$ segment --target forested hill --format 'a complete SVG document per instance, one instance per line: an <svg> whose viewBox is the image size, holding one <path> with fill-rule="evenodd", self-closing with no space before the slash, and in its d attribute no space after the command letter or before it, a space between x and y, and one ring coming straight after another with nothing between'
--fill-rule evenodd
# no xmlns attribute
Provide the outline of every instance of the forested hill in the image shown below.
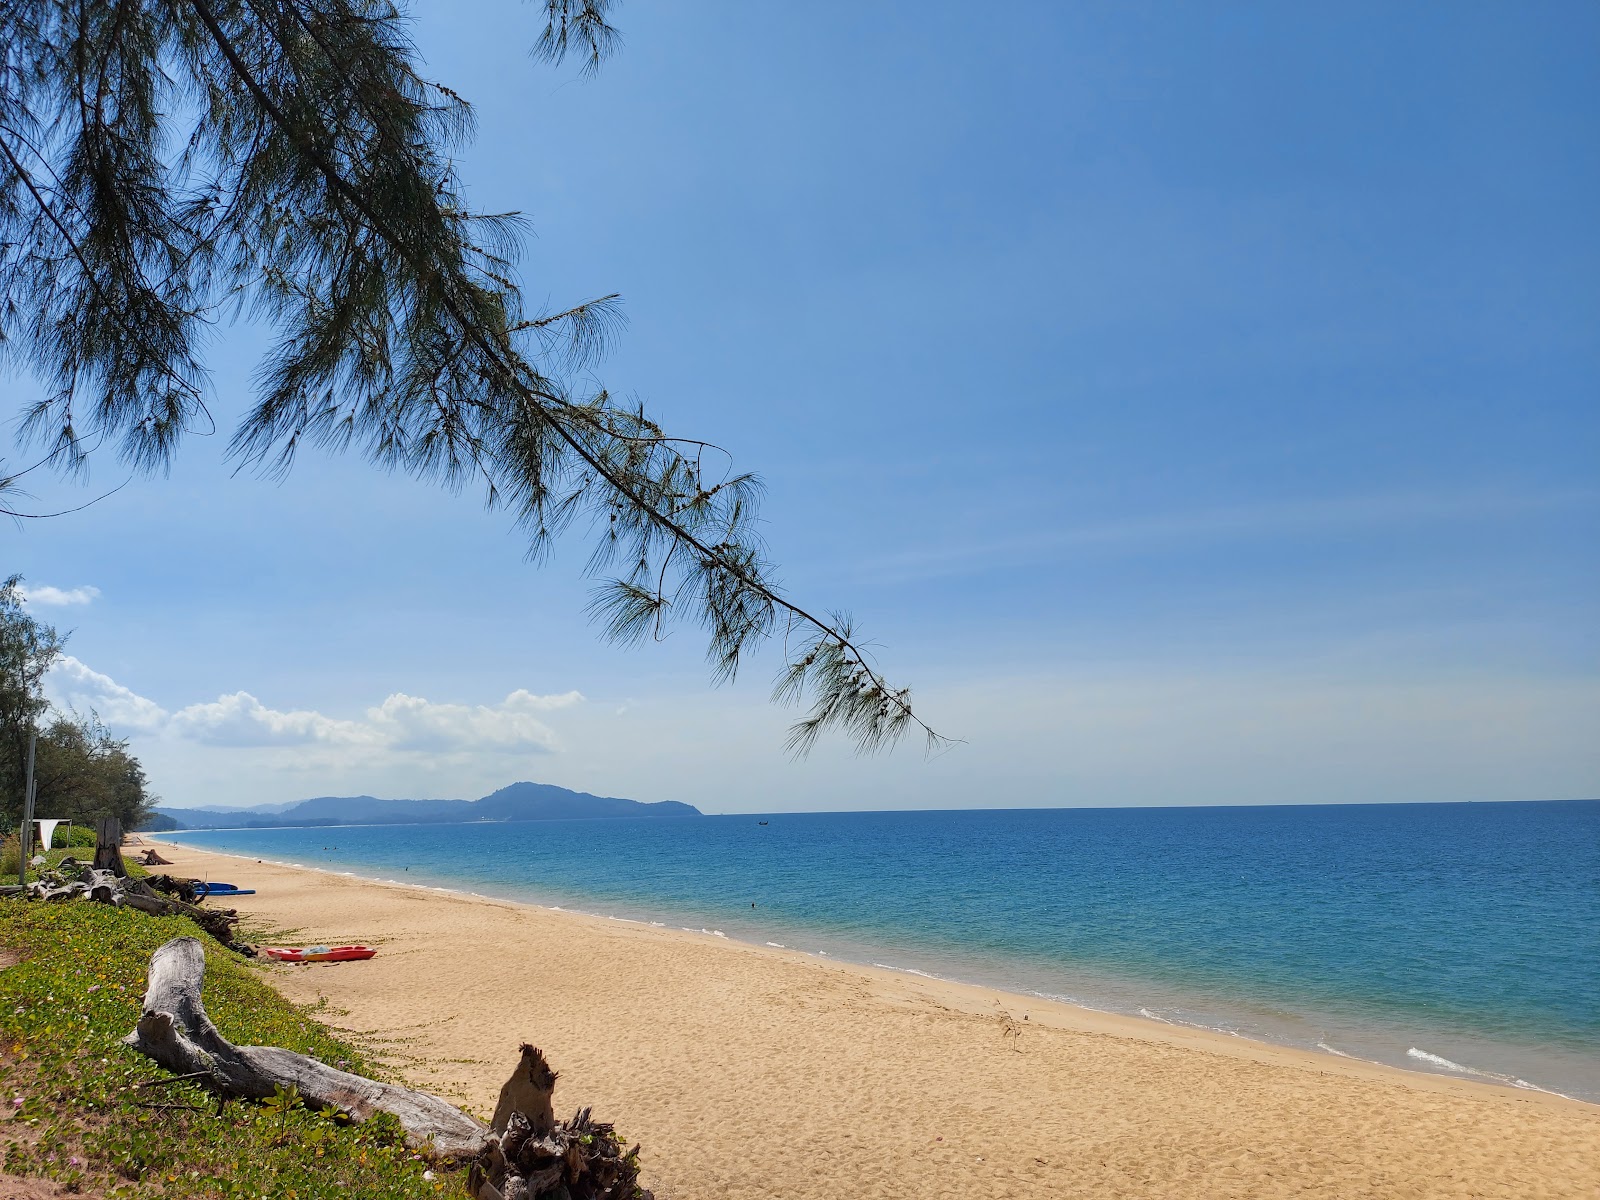
<svg viewBox="0 0 1600 1200"><path fill-rule="evenodd" d="M271 805L248 809L219 809L157 808L157 813L176 822L178 828L220 828L409 823L456 823L486 820L503 821L632 817L687 817L703 815L694 806L675 801L645 802L576 792L553 785L519 781L476 800L386 800L368 796L311 798L289 806Z"/></svg>

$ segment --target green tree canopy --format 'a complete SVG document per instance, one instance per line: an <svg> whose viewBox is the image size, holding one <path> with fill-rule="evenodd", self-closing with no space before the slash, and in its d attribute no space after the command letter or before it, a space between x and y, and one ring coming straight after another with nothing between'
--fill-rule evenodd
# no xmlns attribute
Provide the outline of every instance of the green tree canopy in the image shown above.
<svg viewBox="0 0 1600 1200"><path fill-rule="evenodd" d="M40 735L36 760L37 816L89 824L99 817L117 817L125 830L142 827L156 799L149 791L143 765L129 752L127 740L116 737L93 715L55 714Z"/></svg>
<svg viewBox="0 0 1600 1200"><path fill-rule="evenodd" d="M50 708L43 691L43 679L59 655L64 641L54 629L36 620L25 608L20 576L12 576L0 584L0 811L5 812L8 827L18 818L24 789L28 741Z"/></svg>
<svg viewBox="0 0 1600 1200"><path fill-rule="evenodd" d="M779 634L785 658L774 696L810 704L790 740L802 752L826 729L842 729L865 751L889 745L914 726L938 738L913 712L909 691L886 683L843 614L814 615L782 594L755 525L761 485L709 442L670 435L641 408L579 383L618 326L617 297L607 295L554 312L529 309L515 272L523 233L517 215L474 211L453 162L472 129L472 109L459 93L420 74L404 10L371 0L0 0L0 351L46 384L23 427L56 468L79 471L98 447L142 470L165 468L188 433L211 428L201 337L219 315L243 313L276 331L256 403L233 432L230 451L243 463L281 473L305 444L361 452L377 465L456 488L472 485L515 517L536 556L577 522L592 539L593 615L607 637L629 643L658 637L673 620L704 628L713 678L731 679L752 647ZM605 0L543 0L546 24L535 51L554 63L572 53L592 72L618 43Z"/></svg>
<svg viewBox="0 0 1600 1200"><path fill-rule="evenodd" d="M126 828L136 827L148 814L155 798L149 794L143 767L129 752L127 742L106 729L97 716L53 711L44 695L43 679L60 655L66 638L27 612L21 578L13 575L0 586L0 811L8 828L20 819L29 737L36 732L35 773L39 816L63 818L86 823L100 816L117 816Z"/></svg>

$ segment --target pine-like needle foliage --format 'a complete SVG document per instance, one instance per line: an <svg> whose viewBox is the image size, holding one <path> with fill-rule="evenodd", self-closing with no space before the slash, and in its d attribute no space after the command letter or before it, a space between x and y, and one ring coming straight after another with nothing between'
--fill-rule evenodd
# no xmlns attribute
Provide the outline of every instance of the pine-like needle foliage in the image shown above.
<svg viewBox="0 0 1600 1200"><path fill-rule="evenodd" d="M514 273L521 233L515 215L476 212L466 203L451 155L472 132L472 109L455 91L420 76L404 10L380 0L0 0L0 355L47 382L47 396L25 415L24 428L56 466L77 470L102 443L140 470L165 469L186 433L210 429L201 342L218 316L242 312L276 330L276 343L259 369L260 396L230 443L242 463L285 472L303 444L360 451L379 466L453 486L481 485L491 506L511 509L537 554L577 521L595 537L593 615L610 638L642 641L685 619L705 627L713 677L730 679L753 646L781 632L787 653L776 696L812 706L790 741L802 753L825 729L845 730L863 751L888 746L913 724L939 740L913 713L908 692L883 681L845 621L813 617L780 594L754 528L759 482L715 468L727 460L709 444L669 436L640 409L571 383L604 349L620 318L612 295L551 314L527 311ZM556 63L571 54L592 72L619 43L604 0L542 0L548 22L534 53Z"/></svg>

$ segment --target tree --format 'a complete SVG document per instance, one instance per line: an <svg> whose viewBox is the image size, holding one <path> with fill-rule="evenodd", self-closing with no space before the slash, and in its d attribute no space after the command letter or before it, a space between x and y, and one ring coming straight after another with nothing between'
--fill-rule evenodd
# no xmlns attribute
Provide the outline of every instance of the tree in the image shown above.
<svg viewBox="0 0 1600 1200"><path fill-rule="evenodd" d="M40 817L63 818L87 825L102 817L117 817L124 829L142 828L156 799L148 792L145 772L139 760L129 753L127 740L115 737L93 713L84 716L56 713L39 738L36 763L37 813Z"/></svg>
<svg viewBox="0 0 1600 1200"><path fill-rule="evenodd" d="M518 215L476 212L467 204L451 155L471 133L472 109L456 91L420 75L402 10L379 0L0 0L0 351L32 370L48 391L25 415L24 429L56 468L80 472L97 447L110 447L137 470L165 469L187 432L210 426L199 338L218 315L243 312L276 330L257 401L234 432L229 449L244 464L284 473L304 444L361 451L380 467L448 485L481 487L489 506L511 510L537 556L576 522L586 522L593 542L591 612L607 638L632 643L659 637L673 620L701 625L714 680L731 680L752 647L780 634L784 656L774 698L811 704L791 731L790 748L803 753L825 729L843 729L863 751L890 745L913 726L940 740L913 712L910 694L881 677L846 615L815 615L782 594L754 523L762 487L711 443L669 435L640 408L578 383L618 327L617 297L609 294L557 312L529 311L514 273L521 232ZM547 23L535 51L553 64L573 53L591 73L618 45L605 0L542 0Z"/></svg>
<svg viewBox="0 0 1600 1200"><path fill-rule="evenodd" d="M37 732L35 775L40 815L86 823L102 816L115 816L129 829L146 819L156 798L149 794L143 765L128 751L128 742L113 735L94 714L63 713L52 710L43 693L43 679L63 649L66 638L31 615L24 606L21 578L13 575L0 586L0 814L7 829L20 820L29 736Z"/></svg>
<svg viewBox="0 0 1600 1200"><path fill-rule="evenodd" d="M61 652L63 640L54 629L36 620L24 607L20 576L11 576L0 587L0 812L5 815L4 827L11 828L20 819L29 739L50 707L43 693L43 678Z"/></svg>

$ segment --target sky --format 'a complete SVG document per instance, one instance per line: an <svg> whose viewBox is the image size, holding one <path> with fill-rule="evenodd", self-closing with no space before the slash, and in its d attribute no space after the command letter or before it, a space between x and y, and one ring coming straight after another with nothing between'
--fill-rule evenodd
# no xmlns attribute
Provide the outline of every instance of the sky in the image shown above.
<svg viewBox="0 0 1600 1200"><path fill-rule="evenodd" d="M478 206L522 211L533 229L522 270L527 295L554 308L619 291L629 324L595 378L646 403L673 432L714 439L767 481L764 531L789 593L809 607L849 611L930 724L962 742L931 760L914 744L866 759L835 739L797 763L782 748L793 712L767 702L778 654L760 654L731 686L711 687L694 628L637 650L605 645L584 618L583 546L576 540L536 567L503 514L353 459L305 454L285 483L233 471L225 432L249 403L262 330L220 326L208 352L221 435L190 440L168 477L138 478L82 513L0 527L0 572L24 574L33 612L72 636L49 693L126 735L167 803L245 806L329 794L472 798L522 778L720 812L906 808L1526 800L1600 795L1600 122L1600 9L1591 4L1014 4L995 12L969 3L620 5L624 49L593 79L532 61L537 5L418 3L415 40L428 72L475 103L480 129L459 167ZM35 483L40 509L78 504L127 478L105 457L88 484ZM4 441L36 385L13 375L0 381Z"/></svg>

